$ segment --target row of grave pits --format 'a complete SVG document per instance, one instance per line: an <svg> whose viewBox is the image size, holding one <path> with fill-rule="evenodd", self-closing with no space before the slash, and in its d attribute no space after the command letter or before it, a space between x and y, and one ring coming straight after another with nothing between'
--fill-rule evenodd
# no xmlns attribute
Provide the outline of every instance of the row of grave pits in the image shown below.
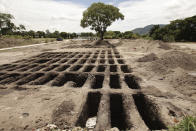
<svg viewBox="0 0 196 131"><path fill-rule="evenodd" d="M109 58L107 59L114 58L122 58L122 56L118 54L113 55L115 54L107 54L109 55L105 54L99 54L93 53L95 54L89 53L90 54L80 53L70 53L66 55L53 55L55 56L51 55L43 56L38 56L34 58L44 58L49 59L58 58L62 59L60 58L74 58L72 57L77 58L82 58L80 57L87 58L96 58L94 59L99 58Z"/></svg>
<svg viewBox="0 0 196 131"><path fill-rule="evenodd" d="M0 73L0 84L3 85L13 84L16 85L49 85L55 87L61 87L68 83L70 84L71 82L71 87L80 88L82 88L85 84L87 81L87 79L92 79L89 81L91 81L90 85L91 89L99 89L104 88L104 81L106 78L104 74L95 74L81 73L83 74L75 73L63 73L59 74L55 72L50 72L46 73L13 73L9 74L5 73ZM121 89L122 87L122 82L123 80L125 82L130 89L140 89L140 87L137 83L137 80L133 75L129 74L125 75L123 79L121 81L120 75L118 74L110 74L109 77L109 85L111 89Z"/></svg>
<svg viewBox="0 0 196 131"><path fill-rule="evenodd" d="M118 65L114 64L112 65L98 64L100 65L94 64L53 64L49 65L41 64L29 64L31 65L25 64L19 64L21 65L14 64L10 64L6 66L5 67L0 69L1 72L39 72L37 71L42 72L54 71L57 72L108 72L106 71L113 72L117 72L130 73L132 72L128 65Z"/></svg>
<svg viewBox="0 0 196 131"><path fill-rule="evenodd" d="M87 45L68 45L70 46L66 46L66 48L103 48L103 46ZM108 48L109 49L114 48L114 46L108 45L109 46L104 45L104 48Z"/></svg>
<svg viewBox="0 0 196 131"><path fill-rule="evenodd" d="M167 129L167 128L164 123L161 119L160 114L157 110L157 108L152 101L147 98L144 94L133 94L132 97L136 106L137 109L136 109L139 113L141 118L149 129L152 130L158 130ZM109 103L107 103L109 106L109 114L111 115L108 115L110 122L111 127L116 127L121 130L125 130L133 128L132 127L132 125L128 119L126 115L127 110L126 105L124 101L125 97L124 98L122 94L109 94ZM85 103L78 119L75 126L79 126L85 128L87 123L88 119L95 118L96 118L96 124L98 124L97 118L98 120L99 118L98 113L101 107L99 107L100 103L102 99L102 94L98 92L89 92ZM96 126L95 124L92 128L93 128L97 127ZM103 115L103 112L100 114Z"/></svg>
<svg viewBox="0 0 196 131"><path fill-rule="evenodd" d="M89 59L85 58L87 59L80 58L82 59L77 59L71 58L73 59L37 59L39 60L35 59L23 60L23 61L12 63L14 64L5 64L0 66L0 70L9 70L13 69L13 71L16 67L18 68L22 68L28 66L32 67L33 68L34 66L38 66L38 64L41 66L49 66L53 64L99 64L101 65L106 64L113 65L118 64L122 65L125 64L124 60L122 59L116 59L116 61L113 59L97 59L91 58L93 59Z"/></svg>
<svg viewBox="0 0 196 131"><path fill-rule="evenodd" d="M131 76L131 71L124 61L122 57L116 49L109 46L108 45L108 49L97 50L94 52L47 52L31 58L17 61L12 64L5 64L0 66L0 85L7 85L11 84L16 85L48 85L54 87L61 87L67 85L74 88L81 88L85 87L86 83L90 81L90 89L99 89L106 88L103 86L108 86L112 89L122 89L122 81L126 84L128 88L133 89L140 89L139 85L136 78L132 75ZM155 107L152 102L148 100L146 96L142 94L133 94L132 96L138 112L145 123L150 130L157 130L166 129L166 127L160 118L158 113L153 109L157 107ZM109 110L111 122L111 127L117 127L121 130L125 130L131 128L127 121L126 110L124 102L124 98L122 94L109 94L110 102L106 104L110 106ZM76 125L83 127L85 127L87 120L92 117L99 117L97 115L99 111L99 106L102 96L102 94L98 92L89 92L87 98L86 102L83 108ZM104 81L107 79L109 80L109 85L105 85ZM81 74L76 72L81 71ZM92 48L90 46L85 48Z"/></svg>
<svg viewBox="0 0 196 131"><path fill-rule="evenodd" d="M123 57L122 56L118 54L107 54L109 55L103 54L99 54L93 53L95 54L89 53L90 54L80 53L70 53L66 55L54 55L38 56L32 58L35 58L36 60L39 59L59 59L66 58L68 59L73 58L77 59L78 58L83 58L83 59L87 58L98 59L96 58L101 59L101 58L104 59L104 58L107 59L105 58L110 59L115 58L119 59Z"/></svg>
<svg viewBox="0 0 196 131"><path fill-rule="evenodd" d="M78 62L80 64L91 63L106 64L125 64L124 60L120 58L119 60L119 58L117 59L109 58L111 59L99 58L69 58L71 59L66 58L58 59L60 58L48 59L44 58L46 59L33 59L25 60L18 62L13 63L15 64L19 63L28 64L26 63L32 64L36 64L34 63L41 64L52 64L57 63L61 64L62 63L73 64ZM6 65L2 65L1 64L0 69L6 68L4 67L9 66L9 64L4 64Z"/></svg>
<svg viewBox="0 0 196 131"><path fill-rule="evenodd" d="M120 57L120 53L117 51L108 50L104 50L100 51L102 50L98 50L94 52L49 52L43 53L35 57L40 58L44 58L42 57L51 58L58 58L56 57L60 58L69 57L74 56L72 57L79 55L95 55L100 56L98 55L103 56L105 56L103 55L111 57L112 55L112 57L117 56L117 58Z"/></svg>

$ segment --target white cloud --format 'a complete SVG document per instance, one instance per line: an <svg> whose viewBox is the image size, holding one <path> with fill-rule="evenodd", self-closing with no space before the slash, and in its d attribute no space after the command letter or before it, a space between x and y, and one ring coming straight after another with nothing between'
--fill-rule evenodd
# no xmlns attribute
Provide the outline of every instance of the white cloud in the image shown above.
<svg viewBox="0 0 196 131"><path fill-rule="evenodd" d="M52 0L0 0L0 11L10 13L15 16L15 22L18 24L23 24L29 29L40 30L44 30L49 29L53 31L56 30L70 32L74 32L89 31L89 29L84 29L80 27L80 20L82 17L82 13L86 8L85 6L70 2L59 2ZM128 0L117 5L119 7L121 12L125 15L125 21L117 21L108 29L113 30L117 30L124 31L133 29L137 27L143 27L150 24L168 24L172 20L191 16L196 15L196 0L154 0Z"/></svg>
<svg viewBox="0 0 196 131"><path fill-rule="evenodd" d="M196 0L163 0L149 0L133 1L129 0L131 1L122 2L117 6L119 7L121 12L125 15L125 20L121 22L114 23L109 29L115 30L119 30L124 31L133 29L137 27L143 27L150 24L167 24L171 21L176 19L180 19L196 15Z"/></svg>
<svg viewBox="0 0 196 131"><path fill-rule="evenodd" d="M75 4L70 2L59 2L51 0L1 0L0 3L1 6L0 11L13 14L15 17L15 22L18 24L23 24L28 28L26 29L44 30L49 29L52 31L57 30L61 31L74 32L79 32L83 30L80 26L80 20L82 17L82 12L86 9L84 6Z"/></svg>

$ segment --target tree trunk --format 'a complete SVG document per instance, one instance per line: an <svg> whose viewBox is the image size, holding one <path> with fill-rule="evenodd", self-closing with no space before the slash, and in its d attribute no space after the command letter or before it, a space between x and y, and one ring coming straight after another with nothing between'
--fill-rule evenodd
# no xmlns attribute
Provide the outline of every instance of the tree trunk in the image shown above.
<svg viewBox="0 0 196 131"><path fill-rule="evenodd" d="M104 32L101 32L100 35L100 39L103 40L104 34Z"/></svg>

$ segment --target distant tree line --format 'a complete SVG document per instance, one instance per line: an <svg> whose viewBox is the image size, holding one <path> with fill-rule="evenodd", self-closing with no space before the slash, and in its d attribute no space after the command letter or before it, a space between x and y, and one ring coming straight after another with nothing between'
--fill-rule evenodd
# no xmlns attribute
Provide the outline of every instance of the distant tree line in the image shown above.
<svg viewBox="0 0 196 131"><path fill-rule="evenodd" d="M167 25L163 27L158 26L160 25L155 25L147 35L141 35L132 33L134 32L128 31L124 32L116 31L108 31L104 33L104 39L132 39L145 38L157 40L161 40L166 42L179 41L191 41L195 42L196 40L196 16L195 16L184 19L172 21ZM22 25L16 26L11 20L15 18L10 14L0 13L0 37L3 35L15 35L22 36L26 38L56 38L71 39L81 37L83 38L96 37L100 35L90 32L83 32L78 34L76 33L61 32L57 31L51 32L49 30L43 31L37 31L31 30L27 31L24 25Z"/></svg>
<svg viewBox="0 0 196 131"><path fill-rule="evenodd" d="M50 32L49 30L43 31L37 31L31 30L27 31L24 25L21 25L17 26L11 21L15 18L10 14L0 13L0 36L5 35L15 35L22 36L28 38L58 38L71 39L75 38L79 36L79 34L75 33L60 32L58 31ZM85 37L92 36L90 37L94 36L94 34L90 32L91 33L85 32L87 33L81 33L80 36Z"/></svg>
<svg viewBox="0 0 196 131"><path fill-rule="evenodd" d="M105 39L120 39L118 38L123 39L136 39L142 37L138 34L135 34L131 31L119 32L121 31L107 31L104 36Z"/></svg>
<svg viewBox="0 0 196 131"><path fill-rule="evenodd" d="M17 27L11 20L15 18L10 14L0 13L0 35L4 35L11 34L14 32L23 32L21 31L26 30L24 25L20 25Z"/></svg>
<svg viewBox="0 0 196 131"><path fill-rule="evenodd" d="M0 13L0 36L3 35L14 35L21 36L27 38L56 38L71 39L80 37L83 38L90 38L99 36L99 34L90 32L75 33L61 32L57 31L51 32L49 30L43 31L37 31L31 30L27 31L25 26L23 25L16 26L12 21L15 18L10 14ZM134 39L139 38L139 35L134 33L130 31L123 32L117 31L108 31L104 33L104 38L107 39L120 39L118 38L125 39Z"/></svg>
<svg viewBox="0 0 196 131"><path fill-rule="evenodd" d="M16 33L13 34L15 35L30 36L30 37L35 38L56 38L71 39L76 38L78 35L75 33L60 32L58 31L51 32L48 30L44 31L46 32L42 31L35 31L31 30L29 31L25 31L20 34L20 32Z"/></svg>
<svg viewBox="0 0 196 131"><path fill-rule="evenodd" d="M165 26L161 28L159 25L155 25L151 30L149 33L149 36L153 38L155 40L161 40L166 42L179 41L189 41L196 42L196 16L195 16L184 19L180 19L176 20L170 22L170 24Z"/></svg>

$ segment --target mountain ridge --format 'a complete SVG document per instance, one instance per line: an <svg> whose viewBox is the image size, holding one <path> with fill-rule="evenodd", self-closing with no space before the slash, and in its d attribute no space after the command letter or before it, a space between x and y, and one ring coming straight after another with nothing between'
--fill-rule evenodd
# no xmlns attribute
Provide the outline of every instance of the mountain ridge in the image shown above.
<svg viewBox="0 0 196 131"><path fill-rule="evenodd" d="M150 24L152 25L148 25L142 28L136 28L132 30L133 33L137 33L141 35L143 35L148 34L151 29L153 28L154 24ZM157 24L161 27L167 26L164 24Z"/></svg>

